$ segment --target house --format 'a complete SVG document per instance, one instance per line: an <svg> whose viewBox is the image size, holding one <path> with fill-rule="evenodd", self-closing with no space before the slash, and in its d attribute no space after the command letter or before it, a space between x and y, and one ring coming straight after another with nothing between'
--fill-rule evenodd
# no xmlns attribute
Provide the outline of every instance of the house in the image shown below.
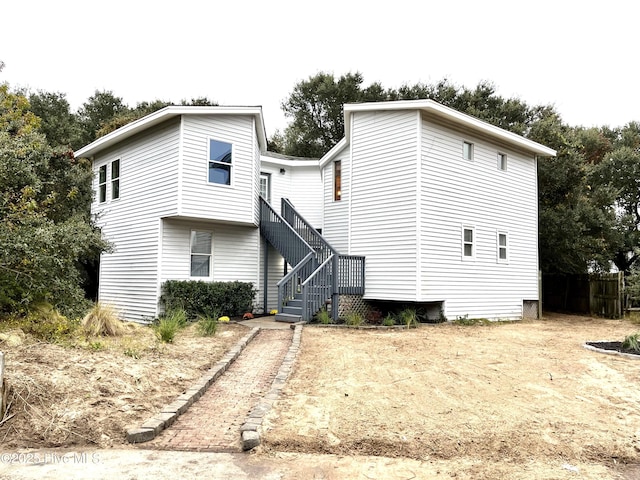
<svg viewBox="0 0 640 480"><path fill-rule="evenodd" d="M418 303L450 317L465 315L493 318L521 318L538 305L536 155L555 155L553 150L428 100L345 105L345 138L320 160L289 157L268 153L261 107L167 107L129 124L78 150L75 156L91 158L95 174L92 210L104 235L114 246L113 252L101 255L98 299L116 305L127 320L146 321L159 314L161 287L166 280L251 281L257 288L256 310L279 309L282 320L308 319L330 299L334 316L342 298Z"/></svg>

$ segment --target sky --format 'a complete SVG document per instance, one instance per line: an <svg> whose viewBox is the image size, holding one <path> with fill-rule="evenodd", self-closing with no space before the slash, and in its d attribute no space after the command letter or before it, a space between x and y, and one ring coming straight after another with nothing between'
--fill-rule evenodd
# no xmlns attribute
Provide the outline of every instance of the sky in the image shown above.
<svg viewBox="0 0 640 480"><path fill-rule="evenodd" d="M74 111L97 90L109 90L133 107L139 102L160 99L173 102L205 96L223 105L262 105L267 135L286 128L287 120L280 107L297 83L323 71L338 75L358 71L364 76L364 86L377 81L387 88L420 82L433 83L445 78L457 85L473 88L481 81L493 82L499 95L507 98L516 97L532 105L553 105L566 123L572 125L617 127L640 119L640 90L636 25L640 4L630 0L586 1L563 0L526 2L487 0L450 0L446 2L397 0L248 1L182 0L178 2L35 0L5 2L0 9L0 60L5 63L0 79L12 87L65 93Z"/></svg>

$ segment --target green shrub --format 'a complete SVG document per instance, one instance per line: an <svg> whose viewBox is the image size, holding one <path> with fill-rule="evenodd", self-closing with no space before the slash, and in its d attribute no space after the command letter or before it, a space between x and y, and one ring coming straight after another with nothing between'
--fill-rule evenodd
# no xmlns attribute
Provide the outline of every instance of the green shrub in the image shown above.
<svg viewBox="0 0 640 480"><path fill-rule="evenodd" d="M622 343L622 347L627 350L635 351L636 352L640 352L640 332L627 336Z"/></svg>
<svg viewBox="0 0 640 480"><path fill-rule="evenodd" d="M364 321L364 317L360 313L354 312L350 312L345 315L345 324L351 326L358 326L362 325Z"/></svg>
<svg viewBox="0 0 640 480"><path fill-rule="evenodd" d="M394 316L390 313L386 315L383 320L382 323L383 326L394 326L396 322Z"/></svg>
<svg viewBox="0 0 640 480"><path fill-rule="evenodd" d="M217 330L218 324L218 314L212 315L202 315L198 316L197 329L201 336L214 336Z"/></svg>
<svg viewBox="0 0 640 480"><path fill-rule="evenodd" d="M30 334L39 339L48 342L60 342L70 339L78 329L79 321L69 319L61 314L48 303L40 303L33 306L28 314L20 323L20 328L26 333Z"/></svg>
<svg viewBox="0 0 640 480"><path fill-rule="evenodd" d="M155 328L157 337L163 342L168 343L172 343L178 330L186 326L187 319L187 315L185 311L181 309L176 309L168 312L162 317L159 320Z"/></svg>
<svg viewBox="0 0 640 480"><path fill-rule="evenodd" d="M322 308L316 315L316 320L321 324L328 324L332 323L332 320L329 313L326 309L327 308Z"/></svg>
<svg viewBox="0 0 640 480"><path fill-rule="evenodd" d="M185 310L189 319L195 319L200 315L217 317L216 312L224 312L231 316L238 316L247 311L251 311L256 291L252 283L242 282L215 282L170 280L163 284L163 292L161 299L166 311L178 308Z"/></svg>

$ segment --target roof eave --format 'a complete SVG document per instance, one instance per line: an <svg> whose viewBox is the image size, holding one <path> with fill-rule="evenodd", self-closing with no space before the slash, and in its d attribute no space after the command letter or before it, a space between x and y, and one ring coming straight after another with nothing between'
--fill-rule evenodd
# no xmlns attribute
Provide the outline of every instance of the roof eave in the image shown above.
<svg viewBox="0 0 640 480"><path fill-rule="evenodd" d="M109 133L74 152L76 157L89 157L136 134L176 116L188 114L206 115L204 114L220 114L231 115L235 114L244 115L252 115L256 120L257 139L260 147L260 152L266 152L267 146L267 141L261 107L233 107L213 106L209 107L195 106L168 106L132 122Z"/></svg>
<svg viewBox="0 0 640 480"><path fill-rule="evenodd" d="M387 102L375 102L356 104L344 104L345 139L350 138L350 118L352 113L357 112L395 110L420 110L428 112L481 132L489 136L514 145L541 156L557 156L555 150L516 134L508 131L446 106L440 104L432 100L411 100Z"/></svg>

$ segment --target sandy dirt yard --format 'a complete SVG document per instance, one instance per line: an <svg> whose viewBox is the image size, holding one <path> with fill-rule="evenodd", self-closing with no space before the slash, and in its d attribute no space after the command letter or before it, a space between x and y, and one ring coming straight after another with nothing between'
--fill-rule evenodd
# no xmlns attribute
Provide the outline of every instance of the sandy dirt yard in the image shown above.
<svg viewBox="0 0 640 480"><path fill-rule="evenodd" d="M546 320L470 326L447 324L420 327L414 330L353 330L305 327L296 368L276 406L267 419L262 448L265 455L282 456L284 452L304 454L366 455L412 459L411 465L400 465L397 478L430 478L434 477L548 479L579 478L589 479L636 478L640 471L624 465L640 463L640 360L602 354L582 348L586 340L620 340L640 328L626 320L608 320L552 314ZM359 478L382 478L365 474Z"/></svg>
<svg viewBox="0 0 640 480"><path fill-rule="evenodd" d="M6 371L5 378L10 387L9 399L12 403L7 415L0 427L0 445L1 449L86 446L108 447L125 443L125 428L139 425L185 390L232 347L250 329L236 324L222 324L214 337L202 337L196 334L195 325L179 331L173 344L160 343L150 328L134 324L126 324L126 333L120 337L91 339L83 346L67 347L41 342L16 331L5 332L0 348L5 354Z"/></svg>

